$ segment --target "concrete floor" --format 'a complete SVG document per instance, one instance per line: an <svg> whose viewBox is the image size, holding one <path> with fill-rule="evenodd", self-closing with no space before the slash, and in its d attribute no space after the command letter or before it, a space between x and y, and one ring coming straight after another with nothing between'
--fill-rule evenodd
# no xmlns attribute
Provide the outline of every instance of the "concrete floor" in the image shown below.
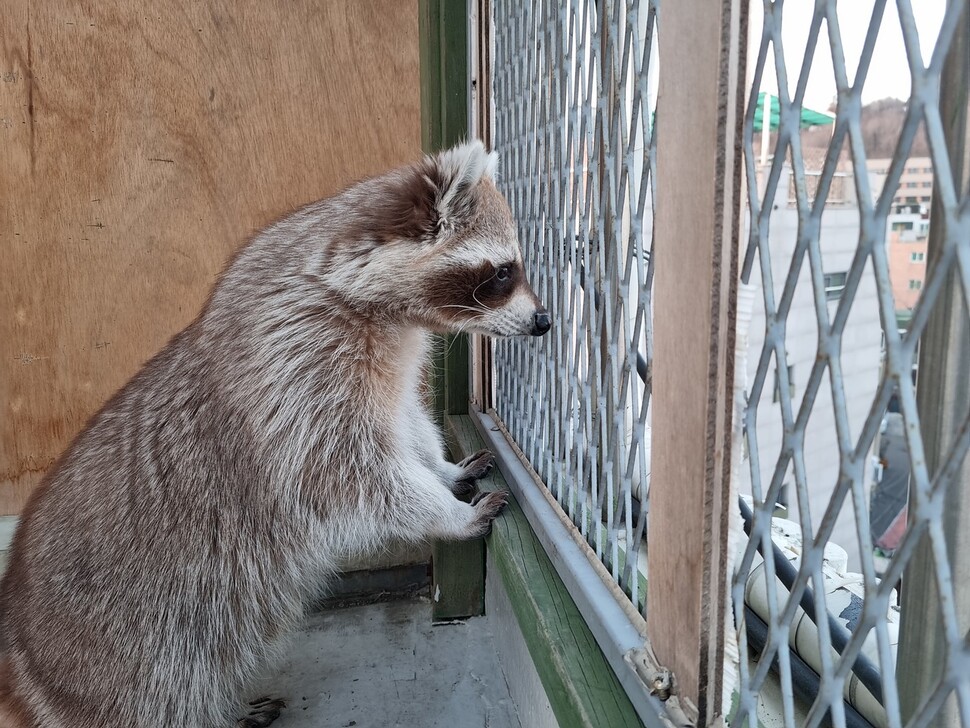
<svg viewBox="0 0 970 728"><path fill-rule="evenodd" d="M431 626L430 605L426 599L410 599L322 612L310 617L306 629L295 637L286 658L277 671L259 684L258 693L285 699L288 706L273 728L390 728L396 726L438 728L521 728L496 651L488 618Z"/></svg>
<svg viewBox="0 0 970 728"><path fill-rule="evenodd" d="M284 660L256 687L251 698L266 696L285 699L287 707L272 728L503 728L522 728L498 656L491 623L485 616L461 622L431 625L431 605L426 598L412 598L375 604L322 611L309 616L305 629L294 636ZM5 565L6 553L0 549L0 575Z"/></svg>

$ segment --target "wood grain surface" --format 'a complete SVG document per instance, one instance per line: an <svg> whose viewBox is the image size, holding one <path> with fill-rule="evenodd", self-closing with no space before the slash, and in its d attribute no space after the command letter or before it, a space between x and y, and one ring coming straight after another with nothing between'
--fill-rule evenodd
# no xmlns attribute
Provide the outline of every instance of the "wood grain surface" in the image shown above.
<svg viewBox="0 0 970 728"><path fill-rule="evenodd" d="M392 0L294 0L284 3L220 0L206 2L109 0L91 2L5 0L0 27L0 452L0 514L17 513L48 467L101 404L174 334L194 318L227 257L252 233L286 211L420 154L420 101L417 3Z"/></svg>

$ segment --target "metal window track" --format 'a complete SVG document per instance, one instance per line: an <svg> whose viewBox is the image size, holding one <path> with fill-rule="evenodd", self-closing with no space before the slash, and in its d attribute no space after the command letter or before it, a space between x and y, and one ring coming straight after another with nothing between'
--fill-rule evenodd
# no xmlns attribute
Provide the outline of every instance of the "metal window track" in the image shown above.
<svg viewBox="0 0 970 728"><path fill-rule="evenodd" d="M678 704L668 705L650 693L645 680L652 679L651 671L662 669L649 663L652 656L643 633L637 628L617 596L618 586L610 579L602 577L593 562L587 555L588 546L577 542L574 532L563 520L566 516L555 509L516 449L505 436L499 423L490 413L474 412L472 418L481 435L496 457L498 467L566 587L643 723L649 728L665 728L690 724ZM630 601L620 592L625 604Z"/></svg>

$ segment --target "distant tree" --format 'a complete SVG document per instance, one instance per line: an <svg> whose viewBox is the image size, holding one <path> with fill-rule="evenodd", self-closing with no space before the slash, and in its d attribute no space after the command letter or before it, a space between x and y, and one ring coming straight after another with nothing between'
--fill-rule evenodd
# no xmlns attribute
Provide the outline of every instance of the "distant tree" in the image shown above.
<svg viewBox="0 0 970 728"><path fill-rule="evenodd" d="M869 158L888 158L894 153L906 119L907 105L904 101L893 98L885 98L866 105L862 108L861 125L864 146ZM925 132L921 122L908 156L927 156L929 152Z"/></svg>
<svg viewBox="0 0 970 728"><path fill-rule="evenodd" d="M891 157L894 152L904 125L908 105L902 100L890 97L878 100L863 106L861 116L861 132L867 158L872 159ZM818 127L804 131L802 137L802 145L807 148L823 148L829 146L831 135L831 127ZM908 156L929 156L928 145L922 123L920 125ZM838 105L834 102L828 106L829 113L835 113ZM842 154L847 154L847 145Z"/></svg>

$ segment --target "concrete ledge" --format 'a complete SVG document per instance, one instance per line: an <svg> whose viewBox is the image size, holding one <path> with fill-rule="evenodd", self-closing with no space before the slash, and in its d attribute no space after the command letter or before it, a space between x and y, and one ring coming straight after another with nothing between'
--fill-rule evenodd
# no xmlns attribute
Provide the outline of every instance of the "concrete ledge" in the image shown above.
<svg viewBox="0 0 970 728"><path fill-rule="evenodd" d="M416 544L404 542L393 542L378 551L364 554L344 560L340 566L341 572L350 572L366 570L381 570L395 567L429 563L431 556L431 544Z"/></svg>

